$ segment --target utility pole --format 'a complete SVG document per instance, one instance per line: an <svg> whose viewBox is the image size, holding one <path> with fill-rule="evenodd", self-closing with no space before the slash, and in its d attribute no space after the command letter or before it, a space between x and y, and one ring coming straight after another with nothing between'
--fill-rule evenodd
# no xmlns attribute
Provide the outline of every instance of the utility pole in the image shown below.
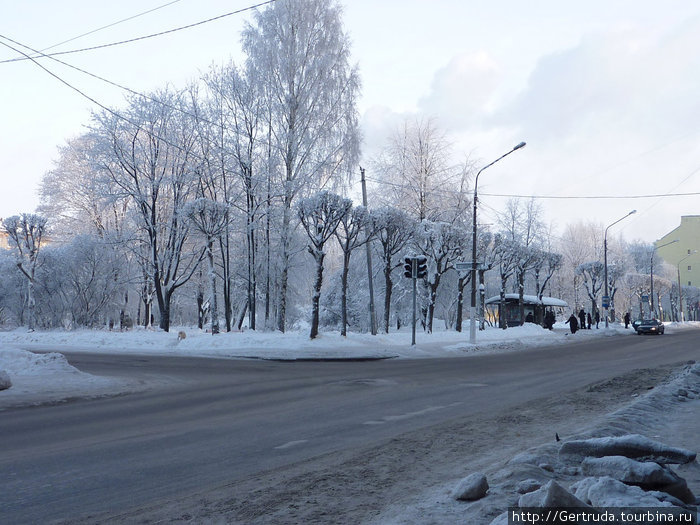
<svg viewBox="0 0 700 525"><path fill-rule="evenodd" d="M370 242L365 243L368 274L369 298L370 326L371 335L377 335L377 327L374 301L373 278L371 251ZM367 198L365 174L365 169L360 166L362 192L363 206L367 209Z"/></svg>

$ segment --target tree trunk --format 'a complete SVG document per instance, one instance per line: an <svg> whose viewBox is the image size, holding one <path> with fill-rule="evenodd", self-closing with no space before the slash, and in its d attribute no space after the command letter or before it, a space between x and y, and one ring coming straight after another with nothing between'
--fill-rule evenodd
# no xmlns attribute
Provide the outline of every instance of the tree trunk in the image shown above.
<svg viewBox="0 0 700 525"><path fill-rule="evenodd" d="M325 255L323 252L314 252L314 257L316 261L316 277L314 285L314 291L312 299L312 315L310 336L311 340L317 337L319 329L320 305L320 298L323 276L323 262Z"/></svg>
<svg viewBox="0 0 700 525"><path fill-rule="evenodd" d="M162 303L162 307L159 299L160 323L160 327L164 332L169 332L170 324L170 303L171 293L166 289L163 294Z"/></svg>
<svg viewBox="0 0 700 525"><path fill-rule="evenodd" d="M213 243L213 239L208 239L207 246L207 256L209 263L210 298L211 326L212 335L215 335L219 333L219 327L218 306L216 290L216 279L214 263Z"/></svg>
<svg viewBox="0 0 700 525"><path fill-rule="evenodd" d="M288 281L288 276L290 260L289 246L290 242L291 204L291 197L287 196L285 199L283 214L283 221L281 234L282 254L282 266L279 285L279 298L277 326L278 330L285 333L286 311L286 305Z"/></svg>
<svg viewBox="0 0 700 525"><path fill-rule="evenodd" d="M341 278L341 335L346 338L347 335L347 285L350 260L350 252L344 252L343 263L343 268Z"/></svg>
<svg viewBox="0 0 700 525"><path fill-rule="evenodd" d="M518 271L518 282L519 304L519 320L520 326L524 325L525 318L524 311L524 271Z"/></svg>
<svg viewBox="0 0 700 525"><path fill-rule="evenodd" d="M35 331L35 309L34 286L34 281L33 277L27 280L27 322L29 331Z"/></svg>
<svg viewBox="0 0 700 525"><path fill-rule="evenodd" d="M201 269L199 270L196 301L197 305L197 309L198 329L201 330L204 328L204 315L203 311L204 299L204 295L202 283L202 273Z"/></svg>
<svg viewBox="0 0 700 525"><path fill-rule="evenodd" d="M249 328L255 330L256 318L256 303L255 260L255 244L254 225L255 221L254 212L254 199L251 187L250 177L248 176L246 186L247 190L247 240L248 262L248 301L249 323Z"/></svg>
<svg viewBox="0 0 700 525"><path fill-rule="evenodd" d="M429 301L427 315L427 329L428 333L432 333L433 327L433 322L436 299L436 295L440 280L440 275L436 274L434 277L436 281L429 283Z"/></svg>
<svg viewBox="0 0 700 525"><path fill-rule="evenodd" d="M507 328L507 321L505 315L506 314L505 310L506 308L505 293L507 282L507 277L503 276L501 278L500 298L499 305L499 326L502 330Z"/></svg>
<svg viewBox="0 0 700 525"><path fill-rule="evenodd" d="M460 276L458 280L457 310L456 313L456 321L455 328L457 332L462 332L463 314L463 296L464 288L466 284L466 275L464 276Z"/></svg>
<svg viewBox="0 0 700 525"><path fill-rule="evenodd" d="M391 277L391 258L386 258L384 268L385 286L384 309L384 319L385 333L389 333L390 314L391 304L391 299L393 288L393 283Z"/></svg>
<svg viewBox="0 0 700 525"><path fill-rule="evenodd" d="M231 276L230 263L231 259L230 252L229 227L228 219L223 234L219 241L222 254L222 271L224 310L226 331L230 332L232 328L232 293ZM226 211L227 217L230 212Z"/></svg>

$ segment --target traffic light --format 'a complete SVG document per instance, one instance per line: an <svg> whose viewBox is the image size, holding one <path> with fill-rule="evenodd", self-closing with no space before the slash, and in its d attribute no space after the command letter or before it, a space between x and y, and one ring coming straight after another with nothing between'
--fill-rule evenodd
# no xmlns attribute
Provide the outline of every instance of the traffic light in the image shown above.
<svg viewBox="0 0 700 525"><path fill-rule="evenodd" d="M423 278L427 277L427 258L425 257L418 257L417 260L417 278Z"/></svg>
<svg viewBox="0 0 700 525"><path fill-rule="evenodd" d="M413 258L409 257L405 257L404 260L405 264L404 265L404 276L408 278L412 278L413 277L412 270L412 264Z"/></svg>

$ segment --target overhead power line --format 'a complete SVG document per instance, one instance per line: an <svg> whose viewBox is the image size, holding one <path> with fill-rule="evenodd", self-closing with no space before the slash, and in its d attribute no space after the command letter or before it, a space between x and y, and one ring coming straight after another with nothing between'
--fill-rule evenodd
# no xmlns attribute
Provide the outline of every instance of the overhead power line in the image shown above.
<svg viewBox="0 0 700 525"><path fill-rule="evenodd" d="M46 51L81 38L128 21L132 20L180 2L181 0L173 0L167 3L122 19L89 31L68 39L48 47L41 50L42 53Z"/></svg>
<svg viewBox="0 0 700 525"><path fill-rule="evenodd" d="M591 200L614 199L635 199L656 198L671 197L694 196L700 195L700 192L672 193L656 194L634 195L598 195L580 196L534 195L504 194L478 192L483 196L499 197L520 198L549 199L560 199L564 200L568 199Z"/></svg>
<svg viewBox="0 0 700 525"><path fill-rule="evenodd" d="M479 192L479 196L502 197L512 198L557 199L565 200L569 199L590 200L617 199L639 199L652 198L673 197L696 196L700 195L700 192L673 193L657 194L633 195L623 196L625 195L599 195L577 196L544 195L504 194ZM411 186L408 182L399 183L383 180L377 178L367 177L367 179L377 184L406 189ZM439 194L454 194L455 190L432 188L427 192Z"/></svg>
<svg viewBox="0 0 700 525"><path fill-rule="evenodd" d="M160 32L120 41L95 46L72 50L53 53L40 56L45 56L49 57L95 50L131 43L169 34L201 25L247 11L255 9L275 2L277 0L268 0L263 2L204 20L183 26ZM37 57L24 56L0 61L0 63L6 63L26 60Z"/></svg>

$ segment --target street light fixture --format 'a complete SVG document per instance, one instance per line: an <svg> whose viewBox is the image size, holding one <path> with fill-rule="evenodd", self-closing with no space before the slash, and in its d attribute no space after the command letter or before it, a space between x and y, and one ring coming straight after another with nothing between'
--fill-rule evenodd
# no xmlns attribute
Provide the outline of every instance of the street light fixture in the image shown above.
<svg viewBox="0 0 700 525"><path fill-rule="evenodd" d="M477 234L477 189L479 176L483 171L515 151L524 147L527 144L524 142L520 142L508 152L480 169L475 177L473 203L472 255L471 267L471 292L470 315L470 344L476 344L476 300L477 292L476 281L477 263L476 256Z"/></svg>
<svg viewBox="0 0 700 525"><path fill-rule="evenodd" d="M605 320L605 327L608 328L609 324L608 318L609 308L609 304L610 298L609 298L608 275L607 252L607 233L609 228L618 223L632 214L636 213L636 210L632 210L627 214L611 224L606 227L604 235L604 298Z"/></svg>
<svg viewBox="0 0 700 525"><path fill-rule="evenodd" d="M680 322L684 322L684 317L682 299L682 291L680 273L680 264L687 259L698 252L698 250L694 250L685 257L679 260L677 264L678 289L679 297L679 318Z"/></svg>
<svg viewBox="0 0 700 525"><path fill-rule="evenodd" d="M655 318L654 299L654 291L653 268L654 255L657 249L670 245L674 243L679 242L679 239L675 239L671 241L662 245L653 247L650 259L650 318Z"/></svg>

